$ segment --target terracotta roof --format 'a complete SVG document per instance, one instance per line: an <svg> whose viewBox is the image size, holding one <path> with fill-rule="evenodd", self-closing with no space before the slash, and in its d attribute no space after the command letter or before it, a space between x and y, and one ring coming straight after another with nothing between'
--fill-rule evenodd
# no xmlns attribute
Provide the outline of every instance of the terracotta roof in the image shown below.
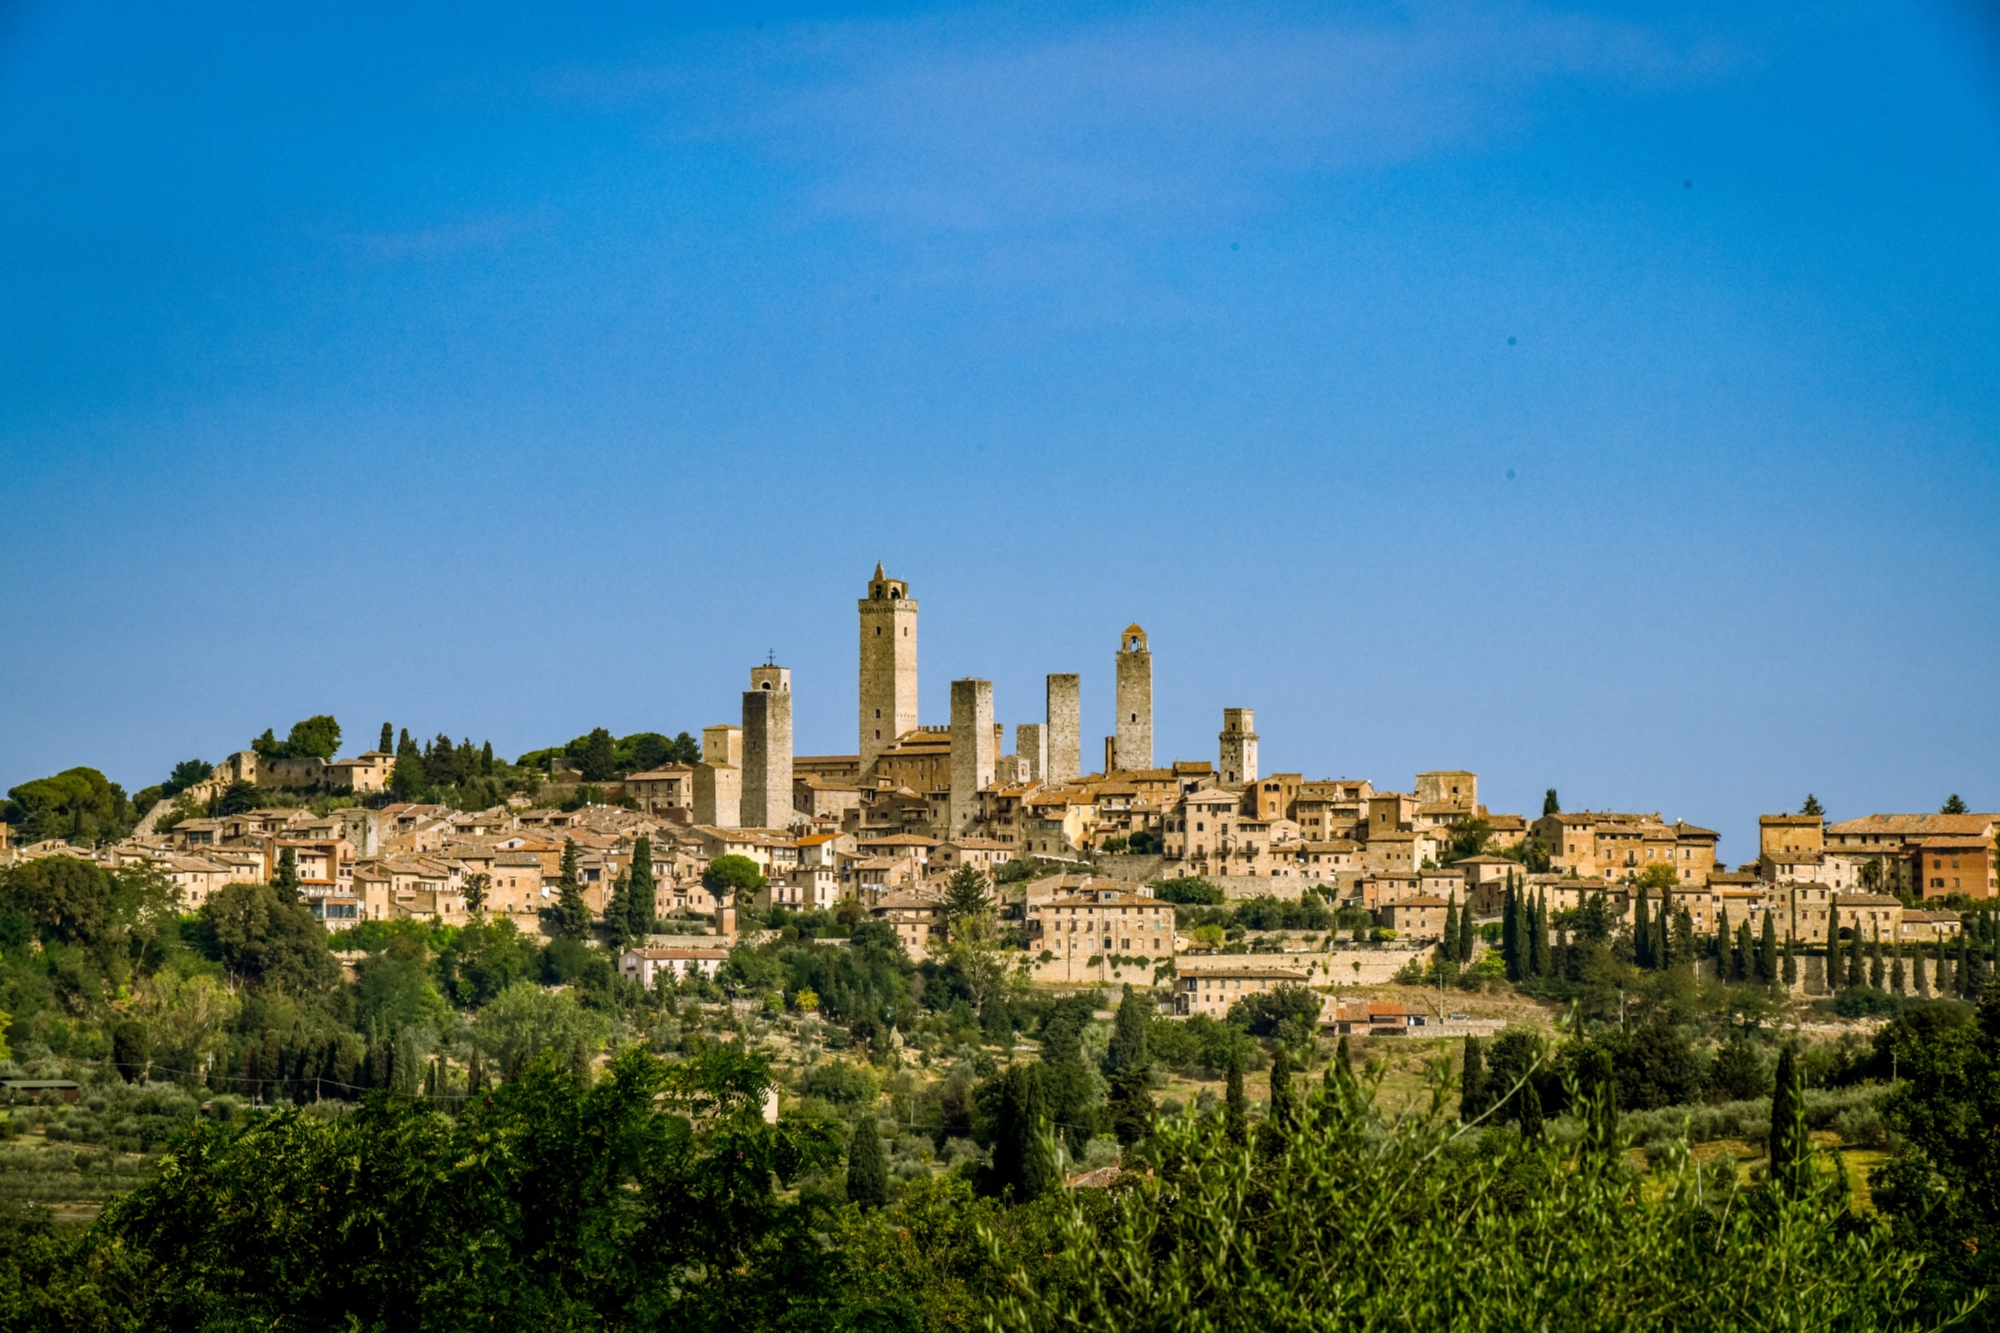
<svg viewBox="0 0 2000 1333"><path fill-rule="evenodd" d="M1977 837L1985 835L1994 823L2000 820L2000 814L1981 813L1960 815L1929 814L1923 815L1895 814L1874 814L1830 825L1827 832L1835 834L1956 835Z"/></svg>

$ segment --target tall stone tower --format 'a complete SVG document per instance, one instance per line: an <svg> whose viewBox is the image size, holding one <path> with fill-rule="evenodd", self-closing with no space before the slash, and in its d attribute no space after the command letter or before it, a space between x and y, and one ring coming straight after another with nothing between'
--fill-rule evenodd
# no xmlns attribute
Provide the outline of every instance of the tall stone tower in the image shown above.
<svg viewBox="0 0 2000 1333"><path fill-rule="evenodd" d="M792 823L792 787L793 721L789 670L775 665L753 667L750 688L742 698L743 761L741 818L747 827L785 829Z"/></svg>
<svg viewBox="0 0 2000 1333"><path fill-rule="evenodd" d="M992 681L967 678L951 681L950 767L951 781L948 819L950 836L963 836L977 820L979 810L979 792L993 782L996 763L997 736L993 718Z"/></svg>
<svg viewBox="0 0 2000 1333"><path fill-rule="evenodd" d="M727 723L704 728L702 746L703 762L696 768L694 776L694 819L696 823L721 828L740 827L742 784L742 729Z"/></svg>
<svg viewBox="0 0 2000 1333"><path fill-rule="evenodd" d="M875 760L903 734L917 728L917 602L909 598L907 583L886 578L879 562L868 587L868 596L858 603L860 627L859 690L860 715L859 748L860 773L864 780L872 779Z"/></svg>
<svg viewBox="0 0 2000 1333"><path fill-rule="evenodd" d="M1144 631L1135 622L1123 631L1115 661L1117 710L1113 759L1115 767L1122 772L1153 768L1152 722L1152 660Z"/></svg>
<svg viewBox="0 0 2000 1333"><path fill-rule="evenodd" d="M1024 766L1026 779L1035 782L1044 781L1048 766L1047 729L1044 723L1022 723L1015 726L1015 753Z"/></svg>
<svg viewBox="0 0 2000 1333"><path fill-rule="evenodd" d="M1045 781L1055 784L1071 781L1081 775L1080 675L1073 673L1048 675L1046 685L1046 728L1047 761Z"/></svg>
<svg viewBox="0 0 2000 1333"><path fill-rule="evenodd" d="M1225 708L1223 715L1223 728L1219 736L1220 775L1222 784L1232 786L1255 783L1259 777L1258 758L1258 737L1255 731L1254 710L1245 708Z"/></svg>

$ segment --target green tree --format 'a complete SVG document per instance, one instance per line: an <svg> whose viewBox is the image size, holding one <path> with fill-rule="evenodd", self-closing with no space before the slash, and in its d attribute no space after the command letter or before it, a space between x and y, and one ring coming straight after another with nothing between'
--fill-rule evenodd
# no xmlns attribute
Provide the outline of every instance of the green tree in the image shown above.
<svg viewBox="0 0 2000 1333"><path fill-rule="evenodd" d="M114 881L111 875L94 864L66 855L53 855L19 863L0 871L0 903L20 910L45 938L70 943L94 943L104 935L112 918Z"/></svg>
<svg viewBox="0 0 2000 1333"><path fill-rule="evenodd" d="M1642 969L1652 969L1658 966L1654 953L1654 939L1647 886L1642 884L1638 887L1634 903L1633 927L1634 961Z"/></svg>
<svg viewBox="0 0 2000 1333"><path fill-rule="evenodd" d="M1917 944L1913 949L1911 972L1911 991L1920 998L1928 998L1931 990L1926 971L1927 954L1923 944Z"/></svg>
<svg viewBox="0 0 2000 1333"><path fill-rule="evenodd" d="M1847 961L1846 984L1849 988L1862 986L1865 980L1864 939L1857 916L1855 924L1850 933L1849 949Z"/></svg>
<svg viewBox="0 0 2000 1333"><path fill-rule="evenodd" d="M1879 926L1875 926L1870 944L1869 955L1869 985L1876 990L1885 989L1886 973L1886 966L1881 944Z"/></svg>
<svg viewBox="0 0 2000 1333"><path fill-rule="evenodd" d="M607 902L603 918L610 948L614 954L621 953L631 941L630 925L632 910L630 879L628 873L620 873L614 881L612 892Z"/></svg>
<svg viewBox="0 0 2000 1333"><path fill-rule="evenodd" d="M732 854L713 858L703 872L702 879L704 887L722 904L743 904L763 886L764 880L756 862L747 857Z"/></svg>
<svg viewBox="0 0 2000 1333"><path fill-rule="evenodd" d="M1178 905L1222 905L1225 901L1225 894L1222 888L1210 880L1199 876L1171 878L1154 882L1155 896L1161 901Z"/></svg>
<svg viewBox="0 0 2000 1333"><path fill-rule="evenodd" d="M632 857L626 927L628 934L642 940L653 932L655 925L656 888L652 844L649 836L642 835L635 840Z"/></svg>
<svg viewBox="0 0 2000 1333"><path fill-rule="evenodd" d="M601 1014L584 1008L567 992L553 992L524 980L510 986L479 1011L471 1033L474 1043L500 1067L503 1079L511 1080L536 1056L546 1052L567 1056L580 1042L587 1051L595 1050L603 1041L609 1025Z"/></svg>
<svg viewBox="0 0 2000 1333"><path fill-rule="evenodd" d="M876 1120L872 1114L864 1114L857 1121L849 1141L846 1192L849 1201L865 1209L879 1208L889 1202L889 1179L887 1162L880 1139Z"/></svg>
<svg viewBox="0 0 2000 1333"><path fill-rule="evenodd" d="M1053 1191L1060 1183L1054 1156L1044 1084L1044 1070L1041 1065L1013 1064L1000 1077L998 1117L992 1152L991 1182L995 1193L1018 1203L1028 1203Z"/></svg>
<svg viewBox="0 0 2000 1333"><path fill-rule="evenodd" d="M299 903L300 887L295 848L287 846L280 850L276 869L270 882L275 893L280 900L289 904Z"/></svg>
<svg viewBox="0 0 2000 1333"><path fill-rule="evenodd" d="M1544 817L1559 814L1561 810L1558 794L1554 787L1546 790L1542 811Z"/></svg>
<svg viewBox="0 0 2000 1333"><path fill-rule="evenodd" d="M988 879L976 867L968 863L963 863L948 877L943 905L948 930L967 918L984 916L991 908Z"/></svg>
<svg viewBox="0 0 2000 1333"><path fill-rule="evenodd" d="M476 918L483 913L489 896L491 881L491 875L483 872L473 872L465 876L463 882L463 895L467 912Z"/></svg>
<svg viewBox="0 0 2000 1333"><path fill-rule="evenodd" d="M587 782L606 782L618 777L614 740L608 730L599 726L589 733L580 758L581 777Z"/></svg>
<svg viewBox="0 0 2000 1333"><path fill-rule="evenodd" d="M1958 794L1954 793L1949 797L1941 808L1940 813L1948 815L1960 815L1968 813L1967 806Z"/></svg>
<svg viewBox="0 0 2000 1333"><path fill-rule="evenodd" d="M162 799L169 799L209 778L214 772L213 765L201 759L190 759L177 763L160 789Z"/></svg>
<svg viewBox="0 0 2000 1333"><path fill-rule="evenodd" d="M1243 1058L1240 1050L1232 1048L1227 1069L1224 1121L1225 1133L1230 1142L1241 1145L1248 1141L1248 1106L1244 1086Z"/></svg>
<svg viewBox="0 0 2000 1333"><path fill-rule="evenodd" d="M1460 1081L1460 1118L1469 1123L1484 1113L1488 1106L1488 1095L1482 1049L1478 1038L1468 1036L1465 1040Z"/></svg>
<svg viewBox="0 0 2000 1333"><path fill-rule="evenodd" d="M391 724L385 721L382 725L376 752L384 754L394 754L394 734Z"/></svg>
<svg viewBox="0 0 2000 1333"><path fill-rule="evenodd" d="M1131 986L1125 985L1116 1015L1114 1029L1107 1048L1105 1068L1106 1075L1114 1075L1127 1069L1143 1069L1149 1067L1148 1037L1152 1022L1152 1004L1149 998Z"/></svg>
<svg viewBox="0 0 2000 1333"><path fill-rule="evenodd" d="M1475 948L1474 931L1471 906L1469 900L1459 917L1459 926L1454 952L1457 962L1462 966L1471 962Z"/></svg>
<svg viewBox="0 0 2000 1333"><path fill-rule="evenodd" d="M1823 816L1825 811L1814 795L1809 793L1803 803L1799 813L1803 816Z"/></svg>
<svg viewBox="0 0 2000 1333"><path fill-rule="evenodd" d="M332 715L317 715L293 724L287 740L281 748L280 757L302 758L314 757L330 762L338 751L342 730Z"/></svg>
<svg viewBox="0 0 2000 1333"><path fill-rule="evenodd" d="M1274 1048L1269 1079L1269 1119L1272 1127L1279 1132L1291 1129L1294 1119L1294 1095L1291 1083L1292 1066L1288 1048L1280 1041Z"/></svg>
<svg viewBox="0 0 2000 1333"><path fill-rule="evenodd" d="M14 839L23 844L50 839L64 839L77 844L98 845L124 837L136 821L136 815L121 786L107 780L101 772L87 767L75 767L50 777L20 784L9 791L9 801L0 804L0 821L12 825Z"/></svg>
<svg viewBox="0 0 2000 1333"><path fill-rule="evenodd" d="M589 939L592 918L581 888L578 850L573 839L565 838L558 882L558 899L555 911L556 932L559 936L581 941Z"/></svg>
<svg viewBox="0 0 2000 1333"><path fill-rule="evenodd" d="M241 883L226 885L201 906L195 937L209 957L220 963L232 978L256 988L298 993L331 990L339 981L339 969L329 950L324 929L306 906L281 900L270 885Z"/></svg>
<svg viewBox="0 0 2000 1333"><path fill-rule="evenodd" d="M1505 972L1509 981L1518 983L1525 976L1522 955L1521 901L1513 874L1510 870L1504 892L1502 930L1502 954Z"/></svg>

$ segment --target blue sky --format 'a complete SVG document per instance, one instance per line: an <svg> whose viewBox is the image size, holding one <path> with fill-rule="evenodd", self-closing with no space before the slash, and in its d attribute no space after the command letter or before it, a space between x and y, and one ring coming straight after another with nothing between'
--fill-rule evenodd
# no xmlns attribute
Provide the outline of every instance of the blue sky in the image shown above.
<svg viewBox="0 0 2000 1333"><path fill-rule="evenodd" d="M1084 672L1087 736L1110 729L1110 656L1128 620L1153 636L1160 756L1212 758L1223 706L1256 707L1266 767L1405 787L1420 768L1473 767L1494 809L1534 810L1551 784L1570 806L1653 809L1723 829L1728 860L1754 854L1754 816L1817 793L1835 814L2000 802L2000 25L1977 5L708 7L302 7L11 3L0 23L0 786L85 763L134 788L321 710L366 744L383 720L523 751L591 728L685 730L732 718L750 666L771 650L795 670L801 751L853 750L854 599L878 559L922 600L924 720L943 722L952 676L992 677L1002 721L1037 718L1045 672Z"/></svg>

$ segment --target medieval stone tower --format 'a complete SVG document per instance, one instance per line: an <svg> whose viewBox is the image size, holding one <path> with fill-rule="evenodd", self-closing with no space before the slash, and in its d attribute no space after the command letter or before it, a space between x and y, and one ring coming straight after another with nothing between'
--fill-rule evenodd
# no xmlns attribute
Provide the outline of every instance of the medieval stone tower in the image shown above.
<svg viewBox="0 0 2000 1333"><path fill-rule="evenodd" d="M917 729L917 602L909 597L905 582L886 578L879 562L865 598L858 603L860 627L859 685L860 720L858 752L862 779L871 779L876 758L904 733Z"/></svg>
<svg viewBox="0 0 2000 1333"><path fill-rule="evenodd" d="M1232 786L1252 784L1258 780L1258 737L1255 731L1254 710L1245 708L1226 708L1223 714L1223 728L1219 736L1220 779L1222 784Z"/></svg>
<svg viewBox="0 0 2000 1333"><path fill-rule="evenodd" d="M951 681L950 765L951 781L948 817L950 835L959 836L971 828L979 816L979 792L993 783L996 765L997 737L993 717L992 681L968 678Z"/></svg>
<svg viewBox="0 0 2000 1333"><path fill-rule="evenodd" d="M1080 675L1073 673L1047 675L1046 687L1046 782L1058 784L1070 781L1080 776L1081 733L1080 712Z"/></svg>
<svg viewBox="0 0 2000 1333"><path fill-rule="evenodd" d="M704 728L702 746L703 762L696 768L694 776L694 818L696 823L721 828L739 828L742 790L742 729L736 726L721 724Z"/></svg>
<svg viewBox="0 0 2000 1333"><path fill-rule="evenodd" d="M752 668L750 690L743 693L742 706L743 759L741 817L747 827L785 829L792 823L793 704L789 670L772 664Z"/></svg>
<svg viewBox="0 0 2000 1333"><path fill-rule="evenodd" d="M1114 766L1122 772L1153 768L1152 721L1152 660L1144 630L1135 623L1128 626L1121 636L1115 664L1117 714L1112 758Z"/></svg>

